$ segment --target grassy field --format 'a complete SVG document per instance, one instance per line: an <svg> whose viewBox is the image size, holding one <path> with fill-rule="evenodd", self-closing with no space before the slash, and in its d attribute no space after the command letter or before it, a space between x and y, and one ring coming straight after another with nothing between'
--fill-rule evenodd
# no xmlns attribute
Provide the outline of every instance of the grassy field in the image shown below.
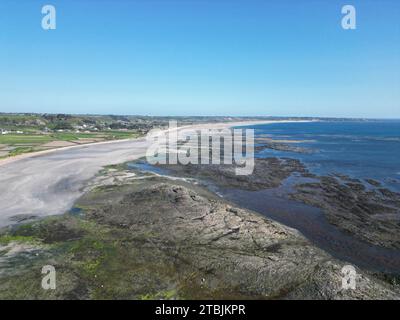
<svg viewBox="0 0 400 320"><path fill-rule="evenodd" d="M41 135L35 135L15 134L9 134L5 135L0 135L0 144L14 145L17 144L29 144L44 143L49 142L55 140L50 137L51 136Z"/></svg>
<svg viewBox="0 0 400 320"><path fill-rule="evenodd" d="M63 142L82 143L87 143L112 140L134 138L139 136L138 133L131 131L110 131L91 133L83 133L63 132L47 134L4 134L0 135L0 151L3 151L3 154L0 153L0 158L3 158L29 152L33 152L43 150L46 143L57 141Z"/></svg>

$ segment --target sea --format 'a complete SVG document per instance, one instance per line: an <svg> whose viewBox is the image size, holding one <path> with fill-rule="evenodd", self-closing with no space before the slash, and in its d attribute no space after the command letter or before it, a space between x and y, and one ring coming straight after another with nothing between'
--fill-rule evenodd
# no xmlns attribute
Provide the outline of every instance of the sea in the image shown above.
<svg viewBox="0 0 400 320"><path fill-rule="evenodd" d="M379 181L387 187L395 191L400 191L400 120L373 120L368 121L325 121L274 123L249 126L243 128L254 128L256 137L267 137L275 140L292 141L291 145L307 149L308 153L301 153L266 149L256 154L257 157L288 157L301 160L311 172L320 175L326 175L338 173L347 175L354 178L362 179L371 178Z"/></svg>

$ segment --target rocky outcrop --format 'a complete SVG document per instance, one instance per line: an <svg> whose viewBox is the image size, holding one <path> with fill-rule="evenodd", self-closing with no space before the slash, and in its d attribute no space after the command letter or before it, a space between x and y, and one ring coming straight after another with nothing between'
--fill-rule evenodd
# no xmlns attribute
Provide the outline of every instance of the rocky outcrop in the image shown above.
<svg viewBox="0 0 400 320"><path fill-rule="evenodd" d="M278 187L284 179L288 178L291 174L296 173L306 174L308 172L304 165L299 160L288 158L255 158L254 169L252 175L237 175L235 171L236 165L223 164L221 165L215 165L211 164L207 165L171 165L171 164L160 166L177 175L193 178L206 179L212 182L216 185L223 188L239 188L245 190L252 190L252 191Z"/></svg>
<svg viewBox="0 0 400 320"><path fill-rule="evenodd" d="M399 231L400 215L400 194L385 188L373 180L367 181L374 188L367 188L365 184L361 181L357 179L349 179L345 177L333 177L319 177L317 182L300 184L296 186L296 192L291 194L291 198L297 200L301 201L310 205L322 208L329 222L360 239L375 245L396 249L400 249L400 235Z"/></svg>
<svg viewBox="0 0 400 320"><path fill-rule="evenodd" d="M165 254L173 256L183 278L191 274L190 287L184 287L182 293L184 297L199 298L216 298L245 297L275 299L345 299L350 298L359 299L396 298L398 294L387 285L360 272L356 281L358 286L356 290L343 290L341 269L344 265L312 245L298 232L254 213L230 205L222 201L203 196L184 186L161 183L157 183L139 191L126 194L119 203L92 211L89 216L102 224L117 226L129 230L129 234L147 234L151 235L146 241Z"/></svg>
<svg viewBox="0 0 400 320"><path fill-rule="evenodd" d="M2 247L5 252L24 239L30 239L29 252L20 252L9 255L7 263L10 271L0 274L0 298L115 299L301 299L397 299L399 295L396 288L357 269L356 290L342 288L342 267L347 263L337 261L313 245L296 231L250 211L239 208L218 198L203 188L183 182L171 181L163 178L146 175L126 184L101 186L86 194L77 204L81 211L50 218L20 227L2 236L8 244ZM38 284L41 278L40 269L45 264L54 265L57 271L58 290L43 291ZM18 264L19 268L12 268L13 263Z"/></svg>

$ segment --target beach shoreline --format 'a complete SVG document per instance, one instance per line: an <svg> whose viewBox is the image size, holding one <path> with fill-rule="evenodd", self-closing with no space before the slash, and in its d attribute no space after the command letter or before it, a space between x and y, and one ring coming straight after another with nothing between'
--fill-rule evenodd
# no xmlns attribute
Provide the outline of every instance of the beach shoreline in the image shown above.
<svg viewBox="0 0 400 320"><path fill-rule="evenodd" d="M57 147L52 149L32 152L22 154L8 157L0 159L0 166L3 166L13 162L34 157L38 157L52 153L60 151L83 148L91 146L111 144L130 141L140 140L146 137L144 136L130 139L121 139L117 140L96 142L70 146L61 147ZM232 122L210 123L188 125L184 126L178 127L178 130L187 129L198 129L207 128L211 129L226 128L230 128L238 126L244 126L261 124L280 123L303 122L309 122L312 120L267 120L265 121L261 120L259 121L238 121ZM165 132L169 132L169 129L159 129Z"/></svg>
<svg viewBox="0 0 400 320"><path fill-rule="evenodd" d="M50 215L61 214L67 211L82 194L85 186L104 166L118 164L144 157L150 142L142 137L138 139L101 142L92 144L74 146L23 155L13 158L5 159L0 166L0 200L1 206L0 227L11 225L28 219ZM178 127L178 130L218 129L258 124L276 123L278 121L247 121L200 124Z"/></svg>

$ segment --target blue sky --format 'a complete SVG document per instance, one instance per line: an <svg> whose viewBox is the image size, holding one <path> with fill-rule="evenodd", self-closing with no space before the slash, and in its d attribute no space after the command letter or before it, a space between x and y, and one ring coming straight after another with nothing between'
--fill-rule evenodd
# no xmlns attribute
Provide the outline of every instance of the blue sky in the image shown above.
<svg viewBox="0 0 400 320"><path fill-rule="evenodd" d="M400 1L378 0L367 1L307 0L244 1L234 0L158 0L115 1L73 0L64 1L0 0L0 112L96 113L164 115L234 115L323 116L400 118ZM41 6L52 3L57 9L57 30L44 31L41 27ZM357 30L343 30L341 26L341 7L346 4L355 5L357 12Z"/></svg>

